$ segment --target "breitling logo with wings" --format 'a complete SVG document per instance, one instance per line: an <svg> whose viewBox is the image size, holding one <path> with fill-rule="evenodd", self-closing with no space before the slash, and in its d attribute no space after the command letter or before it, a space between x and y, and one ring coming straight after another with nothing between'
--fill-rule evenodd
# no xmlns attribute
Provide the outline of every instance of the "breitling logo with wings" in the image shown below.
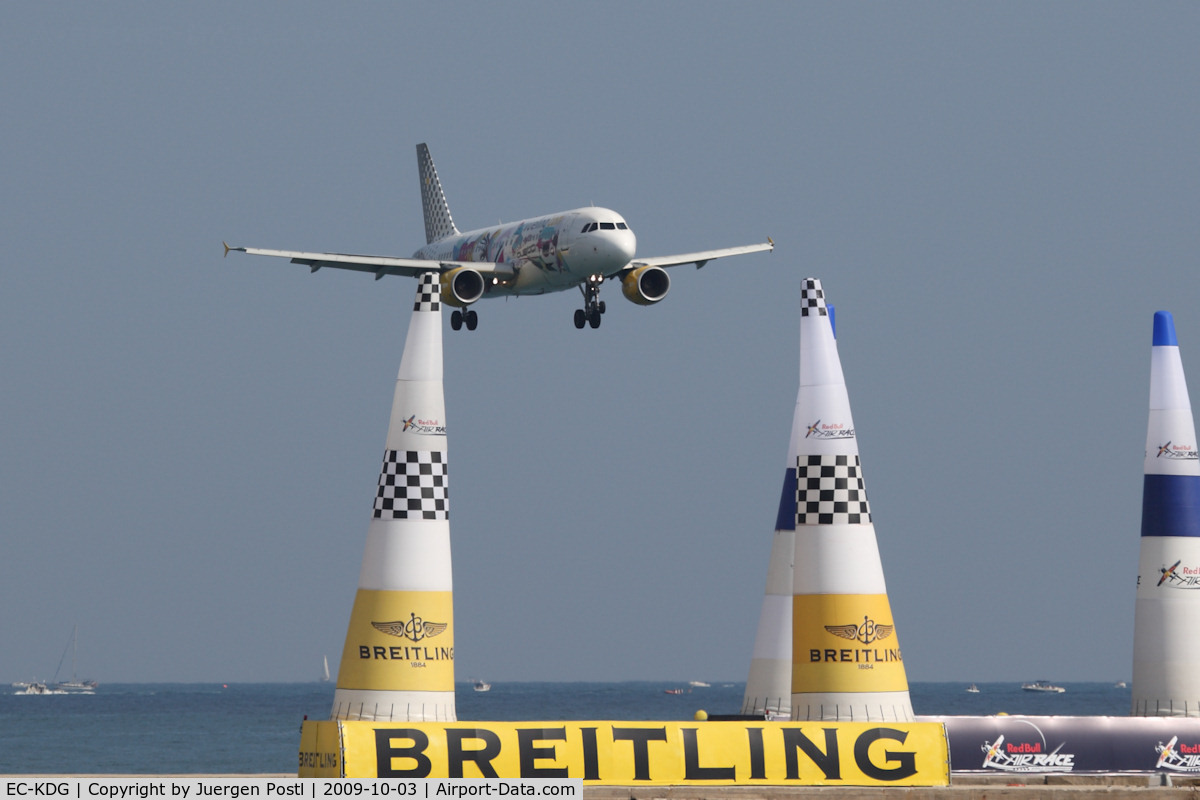
<svg viewBox="0 0 1200 800"><path fill-rule="evenodd" d="M409 621L400 620L385 622L378 622L372 621L371 625L382 633L407 639L416 642L442 634L448 627L449 623L428 622L411 612Z"/></svg>
<svg viewBox="0 0 1200 800"><path fill-rule="evenodd" d="M853 641L858 641L865 644L888 638L893 634L894 625L888 624L878 624L865 615L863 624L831 625L824 626L825 630L833 635Z"/></svg>

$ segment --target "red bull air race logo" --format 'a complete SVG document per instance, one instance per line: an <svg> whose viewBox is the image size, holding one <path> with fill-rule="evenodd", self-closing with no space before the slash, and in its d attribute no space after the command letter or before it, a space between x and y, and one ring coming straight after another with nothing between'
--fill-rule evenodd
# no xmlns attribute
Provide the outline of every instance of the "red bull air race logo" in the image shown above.
<svg viewBox="0 0 1200 800"><path fill-rule="evenodd" d="M1155 749L1159 754L1156 769L1195 773L1200 772L1200 744L1188 744L1179 742L1179 736L1174 736L1165 744L1159 743Z"/></svg>
<svg viewBox="0 0 1200 800"><path fill-rule="evenodd" d="M824 423L819 419L807 427L806 439L838 440L843 439L855 439L855 430L841 423Z"/></svg>
<svg viewBox="0 0 1200 800"><path fill-rule="evenodd" d="M1061 752L1065 743L1060 744L1052 750L1048 748L1045 738L1040 729L1032 723L1024 721L1033 731L1022 736L1016 736L1006 741L1005 734L1000 734L994 742L984 742L981 748L985 755L982 766L986 769L1020 773L1037 773L1070 772L1074 767L1075 754Z"/></svg>
<svg viewBox="0 0 1200 800"><path fill-rule="evenodd" d="M445 425L435 418L427 419L423 419L414 414L408 418L403 420L403 425L402 432L423 435L446 435L446 429Z"/></svg>
<svg viewBox="0 0 1200 800"><path fill-rule="evenodd" d="M1200 454L1193 445L1179 445L1169 441L1164 444L1158 446L1156 458L1167 460L1192 461L1200 460Z"/></svg>
<svg viewBox="0 0 1200 800"><path fill-rule="evenodd" d="M1181 558L1169 567L1164 566L1160 568L1160 578L1155 586L1173 589L1191 590L1200 589L1200 567L1182 566Z"/></svg>

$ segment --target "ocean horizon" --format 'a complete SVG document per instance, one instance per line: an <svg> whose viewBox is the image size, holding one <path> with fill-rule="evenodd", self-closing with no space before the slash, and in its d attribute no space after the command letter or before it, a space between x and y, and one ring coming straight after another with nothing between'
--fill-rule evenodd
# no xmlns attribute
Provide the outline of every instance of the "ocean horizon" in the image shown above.
<svg viewBox="0 0 1200 800"><path fill-rule="evenodd" d="M9 685L0 690L0 774L264 774L296 774L300 725L304 719L328 719L334 691L334 683L102 683L93 694L25 695ZM739 714L745 683L712 681L708 687L668 681L627 681L623 682L492 682L490 692L474 692L471 682L456 683L456 710L459 721L606 720L691 720L699 709L711 714ZM1019 682L978 682L979 693L967 693L968 682L915 682L909 685L914 712L919 716L992 715L1129 716L1131 692L1110 682L1065 682L1062 694L1023 691Z"/></svg>

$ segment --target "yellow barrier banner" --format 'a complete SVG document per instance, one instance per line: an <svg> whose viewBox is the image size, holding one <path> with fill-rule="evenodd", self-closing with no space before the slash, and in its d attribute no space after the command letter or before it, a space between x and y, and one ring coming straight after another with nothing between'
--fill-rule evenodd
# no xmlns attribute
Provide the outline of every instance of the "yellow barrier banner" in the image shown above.
<svg viewBox="0 0 1200 800"><path fill-rule="evenodd" d="M305 770L306 759L318 767L331 764L333 751L324 728L309 735L309 727L336 725L340 735L341 778L486 778L499 779L578 778L588 785L655 785L940 786L949 785L949 758L945 727L940 723L810 723L719 721L692 722L596 721L413 723L336 722L306 722L301 751L301 777L329 777L326 773Z"/></svg>
<svg viewBox="0 0 1200 800"><path fill-rule="evenodd" d="M315 721L305 720L302 724L297 776L316 778L336 778L347 777L343 770L341 732L340 723L336 721Z"/></svg>

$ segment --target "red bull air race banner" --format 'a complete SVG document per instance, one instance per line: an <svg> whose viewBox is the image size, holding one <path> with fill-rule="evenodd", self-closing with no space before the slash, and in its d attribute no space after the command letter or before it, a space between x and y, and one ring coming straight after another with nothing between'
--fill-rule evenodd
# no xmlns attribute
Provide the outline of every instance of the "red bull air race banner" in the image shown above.
<svg viewBox="0 0 1200 800"><path fill-rule="evenodd" d="M1024 774L1076 773L1159 772L1200 775L1200 718L1132 717L1009 716L965 717L917 717L921 721L939 721L945 724L949 742L952 773L1006 773L1016 776Z"/></svg>

